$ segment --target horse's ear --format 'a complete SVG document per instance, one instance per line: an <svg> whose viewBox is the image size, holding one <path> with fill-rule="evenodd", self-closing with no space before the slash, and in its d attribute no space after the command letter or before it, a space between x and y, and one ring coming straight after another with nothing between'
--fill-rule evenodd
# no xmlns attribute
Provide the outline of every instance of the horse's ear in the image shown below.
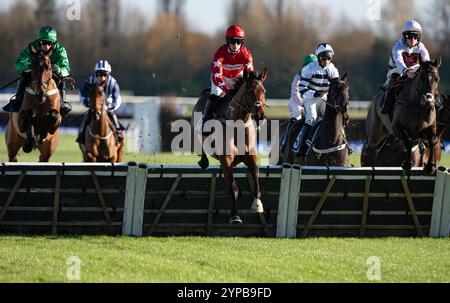
<svg viewBox="0 0 450 303"><path fill-rule="evenodd" d="M343 76L342 76L340 80L346 83L347 83L348 75L348 74L346 71Z"/></svg>
<svg viewBox="0 0 450 303"><path fill-rule="evenodd" d="M441 66L442 62L442 57L440 54L435 60L433 64L434 65L438 68Z"/></svg>
<svg viewBox="0 0 450 303"><path fill-rule="evenodd" d="M261 81L265 81L267 78L267 76L268 72L267 67L265 67L262 73L259 78L260 78Z"/></svg>

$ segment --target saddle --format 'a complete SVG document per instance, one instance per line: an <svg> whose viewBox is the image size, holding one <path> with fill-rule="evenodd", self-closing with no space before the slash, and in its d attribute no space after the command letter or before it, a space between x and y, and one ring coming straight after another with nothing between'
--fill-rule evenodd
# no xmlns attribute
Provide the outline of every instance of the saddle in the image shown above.
<svg viewBox="0 0 450 303"><path fill-rule="evenodd" d="M313 146L320 134L320 132L322 120L318 120L311 129L305 142L308 147L307 150L306 155L308 155ZM298 127L297 130L294 135L295 135L296 140L295 141L293 145L292 143L292 151L295 152L294 150L294 146L297 146L301 142L297 142L299 138L299 135L302 129L304 124L304 120L303 119L299 121L296 123L301 123L301 127Z"/></svg>

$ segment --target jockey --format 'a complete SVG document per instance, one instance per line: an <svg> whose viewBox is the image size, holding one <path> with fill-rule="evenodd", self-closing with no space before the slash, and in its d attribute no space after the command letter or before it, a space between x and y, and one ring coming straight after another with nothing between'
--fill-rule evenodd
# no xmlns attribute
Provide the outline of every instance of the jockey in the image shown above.
<svg viewBox="0 0 450 303"><path fill-rule="evenodd" d="M382 114L391 114L398 90L394 88L390 90L388 86L398 80L401 76L405 75L409 78L413 78L415 74L414 66L424 62L430 61L430 56L428 51L424 44L420 42L422 33L422 27L416 20L410 20L405 23L402 32L402 38L397 41L394 45L388 63L388 70L386 88L386 93L382 107Z"/></svg>
<svg viewBox="0 0 450 303"><path fill-rule="evenodd" d="M31 84L31 60L32 56L30 51L31 47L37 50L41 50L47 54L51 52L51 54L49 58L52 65L53 73L61 79L70 75L70 66L66 50L57 40L57 32L52 26L46 26L41 28L38 34L38 39L30 43L20 54L15 63L15 69L22 74L22 77L18 84L15 98L13 97L8 105L3 108L7 111L16 112L20 110L25 93L25 88ZM65 102L65 89L64 80L57 84L61 96L60 100L61 104L60 109L60 113L63 117L71 111L71 107L69 103Z"/></svg>
<svg viewBox="0 0 450 303"><path fill-rule="evenodd" d="M291 119L283 136L281 142L282 149L281 150L283 154L288 140L286 139L290 137L290 132L297 121L301 120L302 116L302 111L304 111L304 106L303 101L300 94L300 84L302 68L296 75L295 75L291 84L291 96L288 103L288 109L290 113ZM304 57L303 62L302 69L307 65L312 62L317 61L317 56L313 54L310 54Z"/></svg>
<svg viewBox="0 0 450 303"><path fill-rule="evenodd" d="M294 148L298 156L303 156L305 152L305 142L308 137L310 130L317 120L318 112L323 115L325 111L327 94L331 80L339 77L339 73L337 69L331 61L334 55L334 51L330 44L322 43L316 47L316 55L319 61L312 61L302 69L300 81L300 93L304 101L304 106L306 115L306 119L298 138L299 144Z"/></svg>
<svg viewBox="0 0 450 303"><path fill-rule="evenodd" d="M254 71L253 61L251 53L243 44L246 37L243 28L239 25L236 24L229 27L226 32L226 44L222 45L216 52L213 58L211 65L212 74L211 77L211 94L205 106L203 121L203 125L207 121L213 118L214 111L220 104L220 99L226 95L230 89L233 89L236 81L243 76L243 71L245 68L249 71Z"/></svg>
<svg viewBox="0 0 450 303"><path fill-rule="evenodd" d="M96 63L94 70L96 72L90 76L84 85L80 88L80 101L84 106L89 107L89 100L87 84L94 84L96 83L104 88L108 115L110 119L117 131L119 144L123 139L122 131L124 129L119 122L115 111L121 106L121 100L120 89L117 80L111 76L112 67L107 60L101 60ZM91 114L86 113L80 128L76 142L84 145L86 127L90 122Z"/></svg>
<svg viewBox="0 0 450 303"><path fill-rule="evenodd" d="M296 121L301 120L302 113L302 109L304 108L303 100L301 99L300 90L301 68L297 75L295 75L291 84L291 96L288 104L288 108L290 113L291 119L295 119ZM302 68L309 64L309 63L317 61L317 56L313 54L308 54L310 55L305 56L303 62Z"/></svg>

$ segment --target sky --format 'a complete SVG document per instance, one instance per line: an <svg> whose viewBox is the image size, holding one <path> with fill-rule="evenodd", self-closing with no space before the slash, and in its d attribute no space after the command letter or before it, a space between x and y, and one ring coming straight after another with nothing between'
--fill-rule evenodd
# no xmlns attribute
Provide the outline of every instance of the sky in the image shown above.
<svg viewBox="0 0 450 303"><path fill-rule="evenodd" d="M206 34L214 34L218 31L223 31L227 26L227 9L231 0L186 0L185 10L189 26L193 29ZM336 18L344 14L355 24L369 24L375 27L382 22L382 15L380 20L369 20L366 16L372 12L376 12L376 8L379 3L384 6L390 0L302 0L302 3L308 7L316 7L317 5L328 8L331 16ZM147 12L148 22L152 22L156 14L157 0L119 0L125 5L136 7L142 12ZM425 9L434 0L421 0L416 2L416 7L419 11ZM16 0L0 0L0 10L8 9ZM59 5L63 5L77 0L57 0ZM78 0L82 2L88 0Z"/></svg>

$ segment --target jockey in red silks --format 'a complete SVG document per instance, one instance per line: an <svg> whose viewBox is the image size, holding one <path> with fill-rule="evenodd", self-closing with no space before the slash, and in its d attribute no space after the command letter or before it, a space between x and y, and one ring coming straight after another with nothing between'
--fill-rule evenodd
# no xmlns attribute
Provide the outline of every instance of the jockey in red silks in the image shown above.
<svg viewBox="0 0 450 303"><path fill-rule="evenodd" d="M396 97L396 95L401 87L397 88L389 89L389 85L397 81L403 74L409 78L413 78L419 64L425 62L430 61L430 56L428 51L424 44L421 42L422 28L418 21L410 20L405 23L402 32L402 36L394 45L388 63L388 70L386 88L386 93L382 107L382 114L389 114L392 112Z"/></svg>
<svg viewBox="0 0 450 303"><path fill-rule="evenodd" d="M216 52L211 63L211 94L206 104L203 119L203 123L213 118L214 111L220 103L221 98L227 94L229 90L235 88L235 84L238 79L243 77L243 72L245 68L249 71L254 71L253 61L251 53L243 44L246 38L244 30L241 26L236 24L229 27L226 32L226 44L222 45Z"/></svg>

